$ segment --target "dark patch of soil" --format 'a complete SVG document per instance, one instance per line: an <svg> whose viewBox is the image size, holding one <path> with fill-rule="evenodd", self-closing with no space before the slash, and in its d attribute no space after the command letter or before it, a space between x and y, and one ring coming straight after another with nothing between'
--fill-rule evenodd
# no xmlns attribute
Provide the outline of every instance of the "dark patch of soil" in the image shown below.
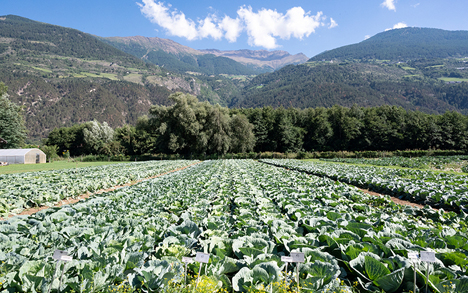
<svg viewBox="0 0 468 293"><path fill-rule="evenodd" d="M424 205L419 204L404 200L391 196L391 200L395 203L401 205L406 205L414 207L423 208L424 208ZM366 189L358 188L360 190L365 193L375 196L381 196L383 195Z"/></svg>

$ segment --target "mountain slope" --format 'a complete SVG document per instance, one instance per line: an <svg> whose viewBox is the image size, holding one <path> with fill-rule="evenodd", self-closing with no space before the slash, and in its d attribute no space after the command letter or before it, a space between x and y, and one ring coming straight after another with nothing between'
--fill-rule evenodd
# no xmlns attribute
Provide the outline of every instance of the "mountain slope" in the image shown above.
<svg viewBox="0 0 468 293"><path fill-rule="evenodd" d="M26 121L30 138L36 140L45 136L53 127L67 126L83 121L95 119L108 122L113 127L120 126L125 123L134 123L137 117L146 114L151 104L169 104L168 96L173 92L180 91L197 95L199 99L226 105L232 95L237 93L243 82L222 77L197 76L178 74L148 63L98 40L93 36L76 30L39 22L16 16L0 16L0 80L8 86L8 92L11 100L23 106L26 113Z"/></svg>
<svg viewBox="0 0 468 293"><path fill-rule="evenodd" d="M107 38L98 37L98 38L122 51L124 51L134 55L144 56L148 51L155 50L153 51L161 50L174 55L182 54L201 55L202 53L197 50L191 48L180 44L174 41L169 39L165 39L154 37L153 38L140 36L134 36L130 37L105 37Z"/></svg>
<svg viewBox="0 0 468 293"><path fill-rule="evenodd" d="M468 31L448 31L439 29L427 28L409 28L395 29L383 32L359 43L346 46L327 51L317 55L310 59L310 61L332 60L336 59L341 60L351 60L355 59L362 60L376 59L385 60L404 61L412 59L431 58L463 57L468 56Z"/></svg>
<svg viewBox="0 0 468 293"><path fill-rule="evenodd" d="M180 73L189 72L194 72L209 75L217 75L221 74L236 75L256 75L258 72L229 58L219 57L212 54L205 54L167 39L153 38L149 38L139 36L135 37L120 37L100 38L102 41L136 57L154 64Z"/></svg>
<svg viewBox="0 0 468 293"><path fill-rule="evenodd" d="M194 71L206 74L235 74L248 75L274 71L275 70L290 64L298 64L305 63L309 58L303 54L290 55L288 52L282 51L250 50L235 50L223 51L214 49L198 50L179 44L169 39L153 38L138 36L133 37L117 37L99 38L103 41L123 51L150 62L174 70L181 72L186 71ZM206 65L208 59L209 65Z"/></svg>
<svg viewBox="0 0 468 293"><path fill-rule="evenodd" d="M264 72L271 72L291 64L301 64L306 62L309 58L302 53L291 55L285 51L248 50L232 50L224 51L214 49L200 50L200 51L209 54L213 54L217 56L221 56L233 59L234 60L245 65L250 66Z"/></svg>
<svg viewBox="0 0 468 293"><path fill-rule="evenodd" d="M12 15L0 16L0 25L2 41L2 45L0 48L0 53L5 53L8 49L16 51L20 50L27 54L28 52L45 53L49 55L57 55L81 58L95 58L100 60L117 61L126 62L130 64L139 63L136 58L98 40L90 35L77 30L44 23L38 22L17 16Z"/></svg>
<svg viewBox="0 0 468 293"><path fill-rule="evenodd" d="M422 81L409 77L407 71L398 66L390 66L360 63L351 63L347 64L324 64L290 65L273 73L260 75L253 79L233 102L230 106L248 108L269 105L275 107L296 107L300 108L317 107L331 107L335 104L350 107L354 104L365 107L378 106L386 104L400 106L408 110L418 110L430 113L443 113L448 110L459 110L464 113L468 113L468 95L465 91L467 83L455 84L446 84L440 81Z"/></svg>

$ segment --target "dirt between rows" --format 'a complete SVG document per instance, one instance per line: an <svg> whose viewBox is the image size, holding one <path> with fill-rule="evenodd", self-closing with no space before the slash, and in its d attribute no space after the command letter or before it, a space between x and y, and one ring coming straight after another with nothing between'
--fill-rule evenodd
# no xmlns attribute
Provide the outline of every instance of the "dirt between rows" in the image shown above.
<svg viewBox="0 0 468 293"><path fill-rule="evenodd" d="M404 200L402 200L396 197L390 196L391 200L395 203L401 205L405 205L414 207L423 208L426 206L419 204ZM382 194L371 191L367 189L363 189L356 186L354 186L363 192L373 196L383 196ZM439 210L432 207L431 207L432 209ZM291 169L285 168L286 170L290 170ZM309 176L312 174L308 174Z"/></svg>
<svg viewBox="0 0 468 293"><path fill-rule="evenodd" d="M404 200L391 196L390 195L391 200L395 203L401 205L406 205L414 207L423 208L426 206L419 204ZM383 195L366 189L358 188L360 190L365 193L375 196L381 196Z"/></svg>
<svg viewBox="0 0 468 293"><path fill-rule="evenodd" d="M73 204L81 200L89 198L93 194L101 194L107 192L112 191L119 188L127 186L131 186L143 181L156 178L164 175L185 169L189 167L201 163L197 162L192 164L160 174L142 179L130 182L126 184L122 185L118 185L110 188L104 189L99 190L93 193L88 192L77 197L64 199L54 205L53 207L60 207L66 205ZM11 214L5 219L0 217L0 221L2 221L17 215L31 215L36 213L42 210L50 208L49 206L44 206L40 207L36 207L23 210L20 214L13 215Z"/></svg>

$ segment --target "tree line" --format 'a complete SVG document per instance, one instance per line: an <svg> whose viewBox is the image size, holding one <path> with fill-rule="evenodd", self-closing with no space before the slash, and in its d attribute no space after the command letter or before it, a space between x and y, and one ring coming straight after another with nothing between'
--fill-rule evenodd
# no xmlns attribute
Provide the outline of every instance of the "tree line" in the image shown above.
<svg viewBox="0 0 468 293"><path fill-rule="evenodd" d="M139 155L151 153L178 154L182 155L199 154L218 154L256 152L347 151L388 151L414 149L468 150L468 117L456 112L447 112L442 115L428 114L416 111L408 111L396 106L364 107L353 106L350 108L339 106L302 109L278 107L246 108L231 109L198 101L196 97L188 94L178 93L170 95L172 106L152 106L148 116L141 116L135 125L125 125L114 130L106 124L95 121L52 130L44 143L49 146L55 146L60 154L69 151L72 156L88 154L117 155Z"/></svg>

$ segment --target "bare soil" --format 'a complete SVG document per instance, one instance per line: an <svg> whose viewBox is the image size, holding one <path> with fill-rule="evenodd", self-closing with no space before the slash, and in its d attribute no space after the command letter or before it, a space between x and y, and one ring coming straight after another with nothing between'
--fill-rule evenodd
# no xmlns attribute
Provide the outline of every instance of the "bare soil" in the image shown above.
<svg viewBox="0 0 468 293"><path fill-rule="evenodd" d="M54 205L54 207L60 207L64 205L69 205L88 198L93 194L101 194L107 192L112 191L119 188L127 186L131 186L143 181L159 177L167 174L185 169L201 162L197 162L192 164L160 174L150 177L131 182L123 185L114 186L114 187L99 190L93 193L88 192L77 197L73 198L68 198L61 201ZM43 206L41 207L36 207L23 210L19 215L31 215L36 213L42 210L51 208L47 206ZM9 214L7 218L10 218L16 215ZM0 221L7 220L0 217Z"/></svg>
<svg viewBox="0 0 468 293"><path fill-rule="evenodd" d="M394 197L391 196L391 200L395 203L401 205L406 205L414 207L423 208L424 208L424 205L419 204L404 200ZM360 190L364 192L365 193L375 196L381 196L383 195L366 189L358 188Z"/></svg>

